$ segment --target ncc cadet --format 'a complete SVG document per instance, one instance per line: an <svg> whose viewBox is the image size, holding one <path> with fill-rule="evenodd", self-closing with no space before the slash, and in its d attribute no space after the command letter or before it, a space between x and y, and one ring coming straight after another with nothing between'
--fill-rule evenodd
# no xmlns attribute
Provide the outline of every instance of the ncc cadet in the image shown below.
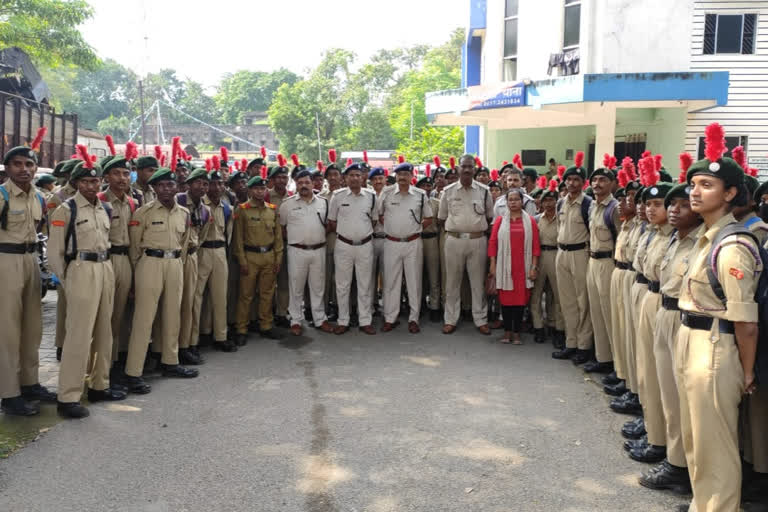
<svg viewBox="0 0 768 512"><path fill-rule="evenodd" d="M424 260L424 266L426 269L424 282L427 284L428 295L427 306L429 310L430 318L430 322L437 322L441 321L440 309L441 297L441 283L440 260L439 229L437 223L432 223L430 226L423 229L422 233ZM426 175L418 181L416 185L426 193L434 215L439 218L439 208L440 200L430 195L433 180L430 176Z"/></svg>
<svg viewBox="0 0 768 512"><path fill-rule="evenodd" d="M384 253L384 322L382 332L391 331L398 323L402 283L404 275L408 294L410 310L408 330L412 333L417 333L421 330L418 324L421 304L421 272L423 264L423 248L421 234L423 227L428 227L433 221L433 213L425 193L412 185L413 167L410 163L404 162L395 167L396 185L385 189L377 200L377 212L386 234Z"/></svg>
<svg viewBox="0 0 768 512"><path fill-rule="evenodd" d="M611 310L615 305L605 298L610 297L611 276L615 266L613 257L619 222L618 202L611 193L615 178L613 171L606 168L599 168L591 174L590 181L595 197L590 211L589 234L589 261L587 269L587 287L590 317L594 335L595 361L588 362L584 367L585 372L609 373L613 371L613 357L611 347Z"/></svg>
<svg viewBox="0 0 768 512"><path fill-rule="evenodd" d="M288 272L287 255L287 251L283 251L283 259L278 270L275 303L275 323L277 327L290 327L290 323L287 318L289 304L290 290ZM283 201L292 196L293 192L287 190L288 178L289 171L283 158L282 163L279 163L269 171L269 178L273 184L273 188L268 188L265 201L274 205L279 213Z"/></svg>
<svg viewBox="0 0 768 512"><path fill-rule="evenodd" d="M41 283L36 251L39 250L37 235L44 222L45 210L45 199L33 188L32 181L37 169L37 152L29 147L14 147L5 154L3 164L8 180L0 186L0 280L3 284L3 292L0 296L0 323L4 332L0 339L0 347L4 355L0 359L0 388L1 408L7 414L27 416L37 414L39 410L36 400L56 402L56 395L39 384L39 348L42 336Z"/></svg>
<svg viewBox="0 0 768 512"><path fill-rule="evenodd" d="M541 253L539 260L540 271L537 276L531 295L530 307L534 331L534 340L539 343L545 341L544 324L542 309L542 299L545 289L547 290L547 324L552 332L553 344L558 348L564 348L565 339L563 318L560 306L558 291L558 279L556 268L558 221L556 210L556 205L558 198L556 183L553 179L546 191L542 193L542 212L535 217L539 233Z"/></svg>
<svg viewBox="0 0 768 512"><path fill-rule="evenodd" d="M438 199L443 190L446 185L446 181L445 177L446 169L441 164L441 159L437 155L433 157L433 161L435 165L435 168L432 175L434 183L433 184L433 188L429 196Z"/></svg>
<svg viewBox="0 0 768 512"><path fill-rule="evenodd" d="M445 250L446 272L446 293L443 334L450 334L454 332L460 316L460 291L463 274L466 268L470 283L473 320L479 331L486 336L491 332L487 320L487 306L484 282L486 271L486 253L487 241L486 232L493 215L493 204L490 193L487 187L473 180L475 162L471 155L465 155L460 160L459 181L446 187L441 195L438 219L443 223L446 234Z"/></svg>
<svg viewBox="0 0 768 512"><path fill-rule="evenodd" d="M343 334L349 329L350 317L350 296L353 274L356 276L358 317L361 331L370 335L375 334L375 329L372 325L372 285L374 252L373 247L373 221L375 217L376 195L373 191L363 188L364 178L364 168L362 164L353 163L345 168L344 173L346 179L347 187L334 192L330 201L328 218L330 230L336 233L336 246L333 256L335 260L335 277L339 311L338 324L334 331L337 334Z"/></svg>
<svg viewBox="0 0 768 512"><path fill-rule="evenodd" d="M586 171L582 166L584 156L583 152L578 152L573 166L564 173L563 179L566 184L568 195L558 203L557 210L559 227L558 238L558 253L556 259L560 303L564 318L566 333L566 348L552 354L555 359L570 359L576 364L587 363L592 345L592 328L589 315L589 301L587 291L585 270L588 266L589 254L587 246L589 239L588 212L591 201L583 192L583 186L586 179Z"/></svg>
<svg viewBox="0 0 768 512"><path fill-rule="evenodd" d="M323 302L325 305L326 313L331 321L336 320L338 313L338 301L335 277L335 260L334 255L336 239L336 232L328 232L326 236L326 256L325 289L323 297ZM334 193L342 188L342 169L336 164L335 160L331 160L330 164L325 169L325 179L327 184L318 195L326 200L329 204ZM329 158L331 151L335 154L335 150L330 149L329 154ZM363 167L360 167L360 171L363 172Z"/></svg>
<svg viewBox="0 0 768 512"><path fill-rule="evenodd" d="M203 203L202 199L208 191L209 181L209 176L205 169L199 168L189 174L186 181L187 191L176 194L176 202L189 211L191 227L188 231L188 238L183 273L183 288L181 304L181 323L179 332L178 355L179 361L184 364L197 365L203 362L196 348L191 348L198 345L197 335L193 337L193 333L198 332L200 319L200 307L202 300L198 302L195 308L199 264L198 249L201 241L206 239L214 219L208 206ZM231 344L225 342L223 346L218 344L214 346L225 351L230 351ZM163 323L166 318L162 317Z"/></svg>
<svg viewBox="0 0 768 512"><path fill-rule="evenodd" d="M159 341L162 348L161 368L163 376L188 378L197 376L199 371L178 365L179 324L183 286L183 262L182 257L191 227L190 212L175 201L177 187L175 173L168 168L159 168L146 184L157 192L157 199L145 204L134 213L130 226L130 254L135 270L135 308L126 366L124 383L131 393L146 394L152 390L141 378L154 318L160 309L162 316L162 327Z"/></svg>
<svg viewBox="0 0 768 512"><path fill-rule="evenodd" d="M234 333L235 320L237 303L239 292L238 288L239 278L239 270L237 261L232 251L228 251L228 255L227 260L228 264L227 293L227 314L226 316L228 327L232 329L231 332ZM247 180L251 177L247 172L240 171L232 174L228 181L229 188L235 193L236 201L232 206L233 216L238 206L248 201L248 195ZM206 313L201 313L206 323L211 323L210 316L210 312ZM204 303L204 308L209 304L210 300ZM257 173L260 171L257 167ZM209 185L209 194L210 192L210 183Z"/></svg>
<svg viewBox="0 0 768 512"><path fill-rule="evenodd" d="M322 301L326 266L325 262L326 228L329 202L313 193L310 172L306 170L300 170L295 174L295 178L298 194L284 200L279 210L279 222L286 230L285 238L288 246L288 256L290 297L289 308L291 319L291 332L297 336L302 334L301 318L304 289L308 283L313 323L316 328L328 333L333 332L333 328L328 322Z"/></svg>
<svg viewBox="0 0 768 512"><path fill-rule="evenodd" d="M372 294L372 313L376 314L379 304L378 300L379 296L379 282L383 282L383 253L386 235L382 223L378 222L378 216L374 215L373 248L374 253L372 267L372 280L371 284ZM386 177L385 170L380 167L374 167L368 174L368 180L371 188L376 195L377 200L386 186Z"/></svg>
<svg viewBox="0 0 768 512"><path fill-rule="evenodd" d="M539 177L538 173L535 169L529 168L524 168L522 172L522 185L525 193L532 197L535 190L537 190L537 181Z"/></svg>
<svg viewBox="0 0 768 512"><path fill-rule="evenodd" d="M692 165L687 174L692 209L702 217L703 225L684 274L678 304L682 314L682 325L679 330L674 359L680 397L682 436L693 489L693 499L690 510L739 510L742 467L739 454L738 435L738 408L744 394L752 394L756 388L754 366L758 331L758 312L754 297L762 267L756 242L735 221L730 209L747 203L743 171L734 160L722 156L725 151L724 133L718 124L706 128L705 158ZM708 277L708 270L719 285L717 294Z"/></svg>
<svg viewBox="0 0 768 512"><path fill-rule="evenodd" d="M192 344L191 351L199 358L198 341L200 337L212 337L215 347L227 346L227 293L228 273L227 244L231 237L233 209L225 193L224 179L220 171L213 171L208 175L209 179L207 194L202 199L202 203L210 210L211 220L205 238L201 238L200 248L198 252L198 274L192 316L200 318L200 322L192 325L191 340ZM244 173L238 171L229 178L236 177L235 183L244 182ZM208 304L207 309L202 306Z"/></svg>
<svg viewBox="0 0 768 512"><path fill-rule="evenodd" d="M52 195L55 187L55 183L56 179L52 174L44 174L35 180L35 185L37 188L43 195L46 200Z"/></svg>
<svg viewBox="0 0 768 512"><path fill-rule="evenodd" d="M474 180L482 184L487 186L487 184L490 180L490 170L486 167L481 165L476 168L474 176ZM461 179L461 173L459 173L459 179Z"/></svg>
<svg viewBox="0 0 768 512"><path fill-rule="evenodd" d="M65 285L68 306L66 337L63 349L59 376L57 409L60 415L71 418L81 418L89 415L88 409L80 404L83 387L83 376L87 374L88 402L125 399L127 395L121 388L111 388L109 376L113 341L111 323L114 299L114 275L109 256L110 228L109 205L100 201L98 195L101 185L102 169L91 161L85 146L79 145L78 150L83 159L72 172L70 181L79 191L51 214L51 231L49 261L53 270Z"/></svg>
<svg viewBox="0 0 768 512"><path fill-rule="evenodd" d="M258 175L251 178L247 184L250 196L249 201L239 205L236 211L232 239L232 251L239 264L240 278L239 296L237 303L237 345L245 345L252 301L254 296L258 291L259 325L261 336L272 339L279 339L272 326L273 319L272 308L276 278L283 260L283 238L276 207L264 201L266 190L266 181Z"/></svg>
<svg viewBox="0 0 768 512"><path fill-rule="evenodd" d="M159 162L161 151L160 146L155 146L155 156L141 156L136 161L136 180L132 188L134 192L141 196L141 205L147 204L156 198L155 192L151 187L149 181L159 167Z"/></svg>

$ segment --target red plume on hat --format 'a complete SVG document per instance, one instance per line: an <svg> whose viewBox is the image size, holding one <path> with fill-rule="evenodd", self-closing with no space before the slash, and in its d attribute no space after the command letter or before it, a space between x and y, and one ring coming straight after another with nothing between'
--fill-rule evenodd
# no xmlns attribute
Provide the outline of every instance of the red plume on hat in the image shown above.
<svg viewBox="0 0 768 512"><path fill-rule="evenodd" d="M47 132L47 127L43 126L39 128L35 137L29 147L34 151L38 151L40 147L44 137Z"/></svg>
<svg viewBox="0 0 768 512"><path fill-rule="evenodd" d="M454 169L456 165L456 162L455 157L451 156L450 158L449 156L449 163L450 169Z"/></svg>
<svg viewBox="0 0 768 512"><path fill-rule="evenodd" d="M247 159L243 158L240 163L241 170L244 171L246 170L248 166L248 162Z"/></svg>
<svg viewBox="0 0 768 512"><path fill-rule="evenodd" d="M759 170L755 168L750 167L749 166L745 172L747 172L745 173L753 177L757 178L758 174L759 174Z"/></svg>
<svg viewBox="0 0 768 512"><path fill-rule="evenodd" d="M78 157L83 161L83 167L87 169L93 169L93 161L88 153L87 147L82 144L77 144L76 147Z"/></svg>
<svg viewBox="0 0 768 512"><path fill-rule="evenodd" d="M300 165L299 159L297 155L297 154L294 153L290 155L290 157L294 166L297 167Z"/></svg>
<svg viewBox="0 0 768 512"><path fill-rule="evenodd" d="M603 167L606 168L610 168L610 155L607 153L605 153L603 159Z"/></svg>
<svg viewBox="0 0 768 512"><path fill-rule="evenodd" d="M746 155L743 146L736 146L731 152L732 158L740 167L746 171L747 169Z"/></svg>
<svg viewBox="0 0 768 512"><path fill-rule="evenodd" d="M172 148L170 165L170 169L174 172L176 171L177 163L180 156L182 150L180 141L181 137L177 136L172 138Z"/></svg>
<svg viewBox="0 0 768 512"><path fill-rule="evenodd" d="M556 180L552 179L549 181L548 190L554 193L557 189L558 184Z"/></svg>
<svg viewBox="0 0 768 512"><path fill-rule="evenodd" d="M717 123L712 123L705 128L705 157L711 162L715 162L721 159L723 154L727 151L725 140L725 133L723 127Z"/></svg>
<svg viewBox="0 0 768 512"><path fill-rule="evenodd" d="M240 161L235 161L234 164L235 169L238 171L240 171L241 167L241 165Z"/></svg>
<svg viewBox="0 0 768 512"><path fill-rule="evenodd" d="M262 159L265 159L266 161L267 155L267 151L265 147L263 146L260 147L260 152Z"/></svg>
<svg viewBox="0 0 768 512"><path fill-rule="evenodd" d="M166 154L162 154L159 163L161 167L164 167L166 162Z"/></svg>
<svg viewBox="0 0 768 512"><path fill-rule="evenodd" d="M635 166L633 161L631 157L627 156L622 159L622 168L625 172L629 181L635 181L637 178L635 171Z"/></svg>
<svg viewBox="0 0 768 512"><path fill-rule="evenodd" d="M352 158L348 158L346 161L346 167L348 167L353 164L353 162Z"/></svg>
<svg viewBox="0 0 768 512"><path fill-rule="evenodd" d="M404 155L398 155L398 163L400 164L405 163L405 159Z"/></svg>
<svg viewBox="0 0 768 512"><path fill-rule="evenodd" d="M658 181L659 177L659 173L655 170L655 163L653 157L647 157L640 160L639 164L641 176L641 184L646 187L654 186Z"/></svg>
<svg viewBox="0 0 768 512"><path fill-rule="evenodd" d="M280 153L278 153L277 158L278 163L279 167L286 167L287 165L287 161L284 156Z"/></svg>
<svg viewBox="0 0 768 512"><path fill-rule="evenodd" d="M617 159L616 157L612 155L609 159L609 164L608 168L610 169L614 169L615 168L617 163Z"/></svg>
<svg viewBox="0 0 768 512"><path fill-rule="evenodd" d="M337 162L337 153L335 149L332 148L328 150L328 156L329 160L332 164Z"/></svg>
<svg viewBox="0 0 768 512"><path fill-rule="evenodd" d="M646 150L641 154L641 158L647 158L651 156L652 156L652 154L650 150Z"/></svg>
<svg viewBox="0 0 768 512"><path fill-rule="evenodd" d="M322 160L318 160L317 163L317 170L321 171L319 172L323 172L325 171L325 167L323 162Z"/></svg>
<svg viewBox="0 0 768 512"><path fill-rule="evenodd" d="M212 163L210 158L206 159L205 160L205 167L206 171L210 173L212 171L213 167Z"/></svg>
<svg viewBox="0 0 768 512"><path fill-rule="evenodd" d="M220 148L221 161L225 166L228 162L229 158L228 157L228 150L226 147L222 146Z"/></svg>
<svg viewBox="0 0 768 512"><path fill-rule="evenodd" d="M557 169L558 178L561 182L563 179L563 177L566 170L566 167L563 165L559 165Z"/></svg>
<svg viewBox="0 0 768 512"><path fill-rule="evenodd" d="M153 147L155 148L154 149L155 157L158 161L161 160L161 155L162 157L163 153L161 146L157 145Z"/></svg>
<svg viewBox="0 0 768 512"><path fill-rule="evenodd" d="M115 147L114 141L112 136L110 135L105 135L105 140L108 146L110 153L112 156L116 156L117 153Z"/></svg>
<svg viewBox="0 0 768 512"><path fill-rule="evenodd" d="M544 189L547 185L547 180L546 176L540 176L537 180L537 187L540 189Z"/></svg>
<svg viewBox="0 0 768 512"><path fill-rule="evenodd" d="M516 153L513 157L512 163L519 169L522 170L523 168L523 164L522 159L520 155Z"/></svg>
<svg viewBox="0 0 768 512"><path fill-rule="evenodd" d="M584 159L585 155L583 151L578 151L575 156L574 161L574 163L575 167L579 168L583 167Z"/></svg>
<svg viewBox="0 0 768 512"><path fill-rule="evenodd" d="M413 176L411 182L412 185L416 185L417 181L417 180L416 176Z"/></svg>
<svg viewBox="0 0 768 512"><path fill-rule="evenodd" d="M388 168L384 168L384 173L385 177L388 177L389 175L389 170Z"/></svg>
<svg viewBox="0 0 768 512"><path fill-rule="evenodd" d="M363 155L363 161L367 164L369 163L367 151L365 150L364 149L362 153Z"/></svg>
<svg viewBox="0 0 768 512"><path fill-rule="evenodd" d="M655 155L654 156L654 170L656 171L660 171L662 167L662 163L663 155L659 154Z"/></svg>
<svg viewBox="0 0 768 512"><path fill-rule="evenodd" d="M220 159L218 155L213 155L211 158L212 163L213 167L213 170L219 170L221 165Z"/></svg>
<svg viewBox="0 0 768 512"><path fill-rule="evenodd" d="M684 152L679 155L679 159L681 172L678 179L679 183L685 183L688 169L690 168L693 163L693 158L688 152Z"/></svg>
<svg viewBox="0 0 768 512"><path fill-rule="evenodd" d="M499 170L494 168L494 169L491 170L490 174L491 180L496 181L499 179Z"/></svg>
<svg viewBox="0 0 768 512"><path fill-rule="evenodd" d="M435 165L435 166L439 168L441 165L441 160L439 156L437 155L436 154L433 158L433 162Z"/></svg>
<svg viewBox="0 0 768 512"><path fill-rule="evenodd" d="M125 149L125 158L128 160L132 160L138 156L138 148L136 143L132 141L127 141Z"/></svg>
<svg viewBox="0 0 768 512"><path fill-rule="evenodd" d="M426 177L430 177L431 175L431 165L427 163L425 167L425 175Z"/></svg>
<svg viewBox="0 0 768 512"><path fill-rule="evenodd" d="M506 166L509 162L505 160L501 163L501 167L502 167Z"/></svg>
<svg viewBox="0 0 768 512"><path fill-rule="evenodd" d="M262 179L267 179L267 167L266 165L262 165L260 169L260 174Z"/></svg>
<svg viewBox="0 0 768 512"><path fill-rule="evenodd" d="M625 188L629 182L629 180L626 172L624 169L620 169L617 174L617 179L618 183L621 188Z"/></svg>
<svg viewBox="0 0 768 512"><path fill-rule="evenodd" d="M476 167L481 168L483 167L483 164L480 158L479 157L475 157L475 161Z"/></svg>

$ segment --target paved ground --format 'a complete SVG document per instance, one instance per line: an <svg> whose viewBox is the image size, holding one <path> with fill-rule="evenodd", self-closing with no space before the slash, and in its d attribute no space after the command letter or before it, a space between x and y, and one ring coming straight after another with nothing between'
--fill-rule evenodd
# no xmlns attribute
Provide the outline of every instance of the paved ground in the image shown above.
<svg viewBox="0 0 768 512"><path fill-rule="evenodd" d="M434 324L419 335L409 335L403 326L393 333L369 337L357 332L341 337L311 332L280 344L257 339L236 354L209 354L199 379L188 381L152 379L153 393L115 404L92 406L88 420L62 422L17 453L0 462L0 511L62 511L292 511L315 512L356 511L669 511L684 500L673 495L645 490L635 483L644 465L628 460L620 445L619 427L626 418L610 412L601 390L570 364L550 359L550 347L528 343L520 347L501 345L464 325L452 336L441 335ZM55 379L54 362L42 380ZM53 407L46 406L46 419L54 418Z"/></svg>

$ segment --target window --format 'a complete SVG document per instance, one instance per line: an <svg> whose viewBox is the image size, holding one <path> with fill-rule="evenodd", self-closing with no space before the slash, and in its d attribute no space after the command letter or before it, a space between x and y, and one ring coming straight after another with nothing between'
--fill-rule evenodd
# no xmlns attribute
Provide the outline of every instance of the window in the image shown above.
<svg viewBox="0 0 768 512"><path fill-rule="evenodd" d="M544 166L547 164L546 159L546 150L522 150L521 153L522 161L524 166Z"/></svg>
<svg viewBox="0 0 768 512"><path fill-rule="evenodd" d="M580 14L581 0L565 0L564 26L563 49L568 49L578 47L580 36Z"/></svg>
<svg viewBox="0 0 768 512"><path fill-rule="evenodd" d="M518 31L518 0L506 0L505 9L504 32L504 44L503 81L514 81L517 77L517 53Z"/></svg>
<svg viewBox="0 0 768 512"><path fill-rule="evenodd" d="M703 54L754 54L754 46L757 14L744 14L728 15L706 14L705 19Z"/></svg>
<svg viewBox="0 0 768 512"><path fill-rule="evenodd" d="M727 151L724 156L731 157L731 151L736 147L740 145L744 147L745 151L747 150L748 146L748 136L725 136L726 142ZM705 152L704 154L705 144L705 138L700 136L698 147L698 159L700 160L705 158Z"/></svg>

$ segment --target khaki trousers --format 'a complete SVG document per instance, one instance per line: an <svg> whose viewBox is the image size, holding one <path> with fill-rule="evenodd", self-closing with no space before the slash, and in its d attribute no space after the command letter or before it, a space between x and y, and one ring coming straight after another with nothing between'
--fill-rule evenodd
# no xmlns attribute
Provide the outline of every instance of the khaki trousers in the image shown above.
<svg viewBox="0 0 768 512"><path fill-rule="evenodd" d="M611 275L610 301L611 307L611 323L610 340L616 374L621 379L626 379L627 372L626 365L626 355L624 349L625 325L625 303L624 280L629 271L615 268Z"/></svg>
<svg viewBox="0 0 768 512"><path fill-rule="evenodd" d="M277 282L275 302L275 312L276 316L287 317L290 300L290 286L287 257L288 251L286 250L283 254L283 261L280 270L277 275ZM299 323L300 317L295 320Z"/></svg>
<svg viewBox="0 0 768 512"><path fill-rule="evenodd" d="M560 306L557 282L556 261L557 251L551 250L546 251L542 251L539 260L539 273L535 281L531 296L530 306L533 325L535 329L540 329L544 327L544 319L542 311L542 298L548 282L550 291L546 295L547 324L554 327L557 331L562 331L564 327L564 322Z"/></svg>
<svg viewBox="0 0 768 512"><path fill-rule="evenodd" d="M611 346L611 334L612 330L611 317L611 310L616 306L610 302L611 280L615 265L612 258L602 258L598 259L589 257L587 273L587 289L590 307L589 312L594 335L595 356L597 361L601 363L613 361L613 356Z"/></svg>
<svg viewBox="0 0 768 512"><path fill-rule="evenodd" d="M400 309L401 290L403 277L405 277L410 309L409 320L418 323L420 314L423 255L423 241L419 238L409 242L398 242L386 239L384 251L384 318L385 322L393 323L397 321Z"/></svg>
<svg viewBox="0 0 768 512"><path fill-rule="evenodd" d="M112 254L110 258L114 275L114 297L112 314L111 319L111 329L113 341L112 348L112 355L113 361L117 360L118 352L127 352L129 332L124 328L126 319L129 315L128 301L130 292L133 285L133 270L128 255L120 255Z"/></svg>
<svg viewBox="0 0 768 512"><path fill-rule="evenodd" d="M702 512L739 511L741 488L741 465L738 442L738 410L744 389L744 374L733 334L719 334L718 320L715 320L711 331L693 330L683 325L679 328L675 357L676 372L680 395L681 423L682 435L693 492L691 511Z"/></svg>
<svg viewBox="0 0 768 512"><path fill-rule="evenodd" d="M753 394L746 396L742 404L742 420L743 454L745 460L753 465L755 471L761 473L768 473L768 435L766 431L768 424L768 390L764 387L759 387Z"/></svg>
<svg viewBox="0 0 768 512"><path fill-rule="evenodd" d="M335 282L335 264L334 255L336 243L336 233L328 233L326 237L326 258L325 283L323 297L323 303L327 309L328 304L331 302L338 305L337 292Z"/></svg>
<svg viewBox="0 0 768 512"><path fill-rule="evenodd" d="M556 264L558 279L558 289L561 307L564 318L566 334L566 347L587 350L592 349L592 328L589 316L589 302L587 290L586 277L589 255L586 249L574 251L567 251L559 250L556 259Z"/></svg>
<svg viewBox="0 0 768 512"><path fill-rule="evenodd" d="M206 290L208 290L208 300L210 308L206 315L204 326L210 323L212 313L214 341L223 341L227 340L227 298L228 266L226 248L200 248L198 255L198 265L197 280L193 305L193 317L199 320L192 325L191 340L192 345L197 345L200 334L200 324L202 308ZM211 333L210 329L204 329L206 335Z"/></svg>
<svg viewBox="0 0 768 512"><path fill-rule="evenodd" d="M468 275L470 283L472 312L474 322L477 327L487 324L487 299L485 291L485 284L487 253L487 238L483 236L473 239L462 239L450 236L446 236L445 247L446 277L446 293L444 319L445 324L452 325L457 325L461 311L461 287L465 269Z"/></svg>
<svg viewBox="0 0 768 512"><path fill-rule="evenodd" d="M135 267L135 308L125 373L130 376L141 376L155 316L159 309L162 320L158 329L158 335L162 352L161 363L171 365L178 364L178 344L180 327L181 299L184 285L183 280L183 264L180 258L172 259L165 259L146 256L142 256Z"/></svg>
<svg viewBox="0 0 768 512"><path fill-rule="evenodd" d="M373 244L369 242L358 246L353 246L341 241L337 241L334 254L335 264L335 285L338 303L338 324L342 326L348 326L350 321L351 288L353 279L353 271L356 278L358 317L360 326L366 326L372 324L371 295L372 286L371 279L373 274L372 270L374 254Z"/></svg>
<svg viewBox="0 0 768 512"><path fill-rule="evenodd" d="M438 238L439 240L440 264L441 280L441 301L445 308L447 285L447 271L445 257L445 248L446 240L447 236L445 230L441 228Z"/></svg>
<svg viewBox="0 0 768 512"><path fill-rule="evenodd" d="M0 398L11 398L21 395L20 387L38 384L39 350L42 334L41 284L37 256L34 252L23 255L0 253L0 280L4 292L0 296L0 324L2 331L0 338Z"/></svg>
<svg viewBox="0 0 768 512"><path fill-rule="evenodd" d="M200 322L199 314L200 310L198 309L196 317L194 309L195 295L197 287L198 267L198 253L187 255L183 270L183 288L181 304L181 312L178 348L188 348L193 345L197 345L197 340L192 338L193 325Z"/></svg>
<svg viewBox="0 0 768 512"><path fill-rule="evenodd" d="M327 320L323 298L325 285L326 255L325 247L309 250L288 246L288 270L290 291L289 310L292 324L300 324L303 317L302 310L302 303L305 285L308 284L310 301L314 326L318 327Z"/></svg>
<svg viewBox="0 0 768 512"><path fill-rule="evenodd" d="M626 331L624 340L628 378L628 385L629 389L636 393L638 392L638 379L636 355L636 346L637 330L640 322L639 315L643 297L647 291L647 285L634 282L636 273L630 273L627 279L630 286L629 300L625 304L625 311Z"/></svg>
<svg viewBox="0 0 768 512"><path fill-rule="evenodd" d="M66 318L67 314L66 303L66 292L63 283L60 282L57 288L56 320L55 341L55 346L59 348L63 347L66 335Z"/></svg>
<svg viewBox="0 0 768 512"><path fill-rule="evenodd" d="M423 246L425 275L428 292L427 305L430 310L439 310L441 302L441 293L440 244L437 236L422 240Z"/></svg>
<svg viewBox="0 0 768 512"><path fill-rule="evenodd" d="M653 348L666 428L667 459L672 464L679 467L686 467L685 451L682 440L682 434L680 424L680 404L676 378L674 372L674 348L680 324L680 312L661 308L656 315L655 321L654 344Z"/></svg>
<svg viewBox="0 0 768 512"><path fill-rule="evenodd" d="M258 302L259 328L265 331L272 328L273 318L272 305L276 280L274 269L275 261L275 255L273 251L267 253L245 252L248 274L244 276L240 274L239 295L237 301L236 328L238 334L246 334L251 315L251 305L254 298L258 294ZM220 339L215 338L219 341L224 341L226 337Z"/></svg>
<svg viewBox="0 0 768 512"><path fill-rule="evenodd" d="M112 361L113 338L111 325L115 292L115 278L112 265L109 261L99 263L75 260L68 265L66 275L66 292L69 307L66 328L66 338L63 346L58 385L58 401L64 403L79 402L83 391L84 377L88 373L88 387L95 390L106 390L109 386L109 372Z"/></svg>
<svg viewBox="0 0 768 512"><path fill-rule="evenodd" d="M236 310L239 293L239 280L240 276L239 269L239 264L231 253L228 258L227 298L227 323L230 325L234 325L236 320Z"/></svg>
<svg viewBox="0 0 768 512"><path fill-rule="evenodd" d="M644 295L639 312L639 323L636 328L635 353L638 382L638 393L640 401L643 407L644 421L649 443L658 446L666 446L666 428L654 353L654 327L657 314L661 306L661 294L647 291Z"/></svg>

